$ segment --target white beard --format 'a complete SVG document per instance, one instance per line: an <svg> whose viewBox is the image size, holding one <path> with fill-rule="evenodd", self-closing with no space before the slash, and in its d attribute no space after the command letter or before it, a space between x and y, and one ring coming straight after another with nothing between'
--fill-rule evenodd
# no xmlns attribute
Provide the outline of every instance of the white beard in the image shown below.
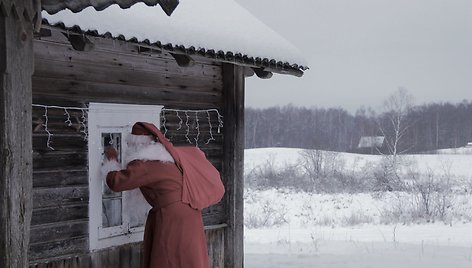
<svg viewBox="0 0 472 268"><path fill-rule="evenodd" d="M125 155L123 164L125 166L130 162L134 160L142 160L146 161L155 160L161 161L163 162L174 163L174 160L170 154L161 143L157 142L153 142L149 144L136 143L134 144L129 144L126 155Z"/></svg>
<svg viewBox="0 0 472 268"><path fill-rule="evenodd" d="M108 173L112 171L118 171L122 169L125 169L128 164L129 163L134 160L140 160L147 161L156 160L168 163L174 163L174 160L170 154L161 143L152 141L148 143L129 143L126 155L124 157L123 165L121 166L115 159L109 160L105 158L101 167L100 171L104 179Z"/></svg>

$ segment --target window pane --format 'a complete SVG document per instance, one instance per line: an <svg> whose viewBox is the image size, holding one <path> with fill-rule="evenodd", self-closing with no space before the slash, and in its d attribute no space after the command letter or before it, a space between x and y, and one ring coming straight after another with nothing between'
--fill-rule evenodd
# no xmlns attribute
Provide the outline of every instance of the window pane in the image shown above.
<svg viewBox="0 0 472 268"><path fill-rule="evenodd" d="M142 195L141 191L139 189L135 189L130 191L126 191L124 199L125 199L124 209L125 213L129 216L129 223L131 228L143 226L147 217L148 212L150 208L147 202Z"/></svg>
<svg viewBox="0 0 472 268"><path fill-rule="evenodd" d="M102 148L105 150L107 147L112 146L117 150L118 154L118 162L121 163L122 155L122 140L121 133L102 133ZM104 152L102 152L102 155L104 155Z"/></svg>
<svg viewBox="0 0 472 268"><path fill-rule="evenodd" d="M122 225L123 220L122 215L122 192L113 192L107 185L105 181L103 181L102 202L102 227L109 227ZM121 163L122 155L122 143L121 133L102 133L101 139L103 151L102 154L104 157L105 150L107 147L112 146L116 149L117 152L118 162Z"/></svg>
<svg viewBox="0 0 472 268"><path fill-rule="evenodd" d="M119 199L103 199L102 202L102 208L103 212L102 217L102 225L103 227L107 227L118 226L122 224L122 202L121 198L117 198Z"/></svg>

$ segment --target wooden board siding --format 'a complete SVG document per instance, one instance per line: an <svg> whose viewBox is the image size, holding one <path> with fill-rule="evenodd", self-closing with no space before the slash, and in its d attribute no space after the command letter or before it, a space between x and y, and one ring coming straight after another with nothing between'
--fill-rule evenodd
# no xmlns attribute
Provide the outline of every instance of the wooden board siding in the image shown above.
<svg viewBox="0 0 472 268"><path fill-rule="evenodd" d="M227 249L225 259L225 267L242 268L244 265L243 242L244 235L243 216L243 196L244 182L243 178L244 162L244 71L243 67L226 64L223 67L224 81L224 95L225 105L224 116L229 119L224 131L225 136L224 145L224 155L223 176L227 179L226 188L226 205L228 216L228 227L225 234L225 248Z"/></svg>
<svg viewBox="0 0 472 268"><path fill-rule="evenodd" d="M33 70L33 45L32 24L30 20L34 15L33 1L25 1L1 0L0 5L0 134L0 252L0 267L7 267L11 268L24 267L27 263L27 257L26 253L29 240L29 229L32 211L31 193L32 181L31 134L30 130L31 118L31 77Z"/></svg>
<svg viewBox="0 0 472 268"><path fill-rule="evenodd" d="M95 49L90 52L80 52L73 50L63 34L53 30L51 37L34 40L35 70L33 77L33 103L73 107L85 107L90 102L96 102L163 105L167 108L180 109L201 109L216 108L220 111L224 110L222 65L205 59L197 59L195 66L183 68L178 66L172 56L166 53L154 54L139 53L136 44L115 40L90 37L95 44ZM135 267L140 258L140 245L126 245L89 254L88 245L88 162L87 142L83 138L81 119L82 113L78 111L68 110L71 116L72 126L65 125L64 109L48 109L48 129L53 134L50 138L50 144L55 150L47 148L48 135L44 128L45 118L45 108L33 107L33 189L34 202L29 253L31 267ZM213 114L211 123L215 140L206 145L204 141L210 138L207 119L199 121L201 128L199 147L205 152L212 163L221 171L223 164L223 132L217 133L218 120ZM224 228L206 231L213 267L223 267L224 255ZM222 202L203 211L205 226L227 224L226 202ZM188 145L184 132L178 130L179 118L168 111L166 122L167 135L175 145ZM189 137L197 137L196 120L189 120L190 131Z"/></svg>
<svg viewBox="0 0 472 268"><path fill-rule="evenodd" d="M40 259L44 259L73 254L82 254L87 252L88 244L88 198L89 194L88 183L87 144L80 132L81 128L80 119L83 113L76 111L70 111L72 126L65 124L64 110L48 109L48 128L53 134L50 144L55 150L48 149L46 145L48 136L44 128L45 118L43 108L33 107L33 115L33 213L30 236L29 258L30 262ZM68 103L61 103L75 106L80 104Z"/></svg>
<svg viewBox="0 0 472 268"><path fill-rule="evenodd" d="M65 257L53 258L40 262L33 262L30 264L30 268L99 268L103 267L124 268L137 268L141 266L142 262L142 243L134 243L95 252L89 254L73 255ZM221 252L222 245L224 244L224 229L217 229L215 230L206 230L206 235L208 242L210 264L212 268L224 268L224 252Z"/></svg>

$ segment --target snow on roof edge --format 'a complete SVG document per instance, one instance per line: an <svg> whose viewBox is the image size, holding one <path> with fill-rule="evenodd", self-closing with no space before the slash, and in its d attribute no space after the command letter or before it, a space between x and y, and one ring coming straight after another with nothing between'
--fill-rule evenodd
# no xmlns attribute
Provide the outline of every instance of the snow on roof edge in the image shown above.
<svg viewBox="0 0 472 268"><path fill-rule="evenodd" d="M101 0L103 1L83 0L79 1L73 0L41 0L41 9L46 11L51 14L56 13L66 8L74 12L79 12L88 7L93 6L97 10L102 10L113 4L118 4L122 8L128 8L137 3L144 3L149 6L160 5L165 13L170 16L175 9L179 5L179 0L167 0L163 2L158 0Z"/></svg>
<svg viewBox="0 0 472 268"><path fill-rule="evenodd" d="M234 64L252 65L256 67L266 68L274 72L301 76L308 67L301 53L295 47L257 19L244 9L231 0L199 0L200 5L185 0L180 2L179 7L171 17L156 13L155 8L137 4L128 9L124 10L115 5L111 6L103 11L97 11L92 8L87 8L77 14L66 10L51 15L43 11L44 23L69 30L79 31L98 36L106 36L134 42L152 44L170 52L175 51L191 55L197 54L218 60L234 62ZM237 11L206 19L208 16L197 15L204 11L214 15L218 7L226 11L229 7ZM214 26L215 22L221 22L221 25ZM238 22L235 28L233 21ZM202 10L194 10L198 6ZM134 18L131 22L129 16Z"/></svg>

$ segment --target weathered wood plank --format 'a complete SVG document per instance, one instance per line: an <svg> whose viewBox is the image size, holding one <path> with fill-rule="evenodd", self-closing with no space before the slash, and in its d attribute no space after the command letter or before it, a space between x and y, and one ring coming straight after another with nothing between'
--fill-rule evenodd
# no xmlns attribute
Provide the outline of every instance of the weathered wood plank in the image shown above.
<svg viewBox="0 0 472 268"><path fill-rule="evenodd" d="M84 138L84 134L59 134L56 129L51 128L50 130L48 126L48 128L52 135L49 140L50 145L56 150L53 151L49 148L47 148L48 134L33 134L33 147L35 151L42 155L53 152L76 152L83 151L87 150L87 142ZM44 130L40 132L45 132Z"/></svg>
<svg viewBox="0 0 472 268"><path fill-rule="evenodd" d="M226 213L224 212L219 213L211 212L213 213L203 215L203 221L205 226L210 226L214 225L223 224L226 222Z"/></svg>
<svg viewBox="0 0 472 268"><path fill-rule="evenodd" d="M98 82L111 84L143 86L155 85L158 86L172 86L176 87L183 86L190 87L199 84L207 88L221 88L221 79L208 79L197 76L183 76L171 75L167 73L157 73L150 70L144 71L138 71L130 69L118 68L114 68L107 66L101 66L79 63L74 63L42 59L35 62L35 70L34 75L40 77L59 78L65 78L73 80L81 81Z"/></svg>
<svg viewBox="0 0 472 268"><path fill-rule="evenodd" d="M87 117L86 111L82 112L77 110L67 110L67 113L64 109L60 109L52 108L48 109L40 107L33 107L32 119L33 123L32 125L34 133L46 133L45 126L46 120L48 121L47 124L48 129L52 132L61 132L61 134L79 134L84 128L84 121ZM56 103L55 105L60 105Z"/></svg>
<svg viewBox="0 0 472 268"><path fill-rule="evenodd" d="M146 86L141 86L126 84L115 84L90 82L75 80L68 80L63 78L50 78L34 76L33 81L34 86L33 91L36 97L53 97L60 101L65 100L88 101L139 104L181 105L185 103L187 109L206 107L219 107L222 101L221 90L211 85L194 84L194 86L180 84L177 80L173 85L169 84L165 85L149 84ZM203 88L205 92L193 89Z"/></svg>
<svg viewBox="0 0 472 268"><path fill-rule="evenodd" d="M56 186L52 188L33 188L33 209L53 206L57 206L57 204L66 205L81 203L88 204L89 196L89 191L88 186L80 186L62 187L58 187Z"/></svg>
<svg viewBox="0 0 472 268"><path fill-rule="evenodd" d="M224 246L224 229L219 228L221 229L207 230L205 231L207 239L210 264L212 268L223 268L225 267L224 260L225 255Z"/></svg>
<svg viewBox="0 0 472 268"><path fill-rule="evenodd" d="M33 214L32 218L31 225L36 225L54 223L69 221L87 219L88 217L88 204L83 204L64 206L62 204L58 204L56 207L42 208L38 208L33 210Z"/></svg>
<svg viewBox="0 0 472 268"><path fill-rule="evenodd" d="M178 67L169 54L163 53L158 56L149 56L133 51L137 46L124 42L99 38L96 46L97 50L91 54L69 50L69 45L64 46L47 43L48 50L35 45L37 64L38 68L33 78L33 95L35 102L45 104L82 107L90 101L138 104L161 104L168 107L186 109L201 109L216 108L223 112L224 101L221 65L209 62L199 63L190 69ZM65 118L63 110L48 109L49 120L48 127L53 134L51 144L57 150L53 151L46 149L47 136L42 126L44 109L35 108L34 141L34 174L35 196L40 200L34 211L33 227L43 231L33 238L38 242L47 235L47 225L53 230L51 236L55 242L44 243L40 250L46 249L52 243L59 243L61 235L66 238L80 236L75 230L68 231L68 222L86 222L88 215L87 204L76 204L82 201L75 198L85 198L88 180L87 173L87 142L82 140L78 120L71 128L64 124ZM139 267L141 260L141 244L120 246L109 250L87 253L88 244L82 244L82 250L78 246L75 251L56 251L54 257L42 254L34 255L39 259L48 260L62 258L56 262L57 266L51 265L42 267ZM218 134L216 129L218 122L216 117L212 117L213 134L216 139L206 146L202 140L201 147L211 161L218 169L222 170L223 148L223 133ZM220 229L210 236L208 243L212 243L211 256L214 267L224 267L224 243L225 229ZM227 204L226 200L203 211L204 224L209 225L228 223ZM186 144L185 132L172 132L174 144ZM178 124L177 117L169 117L170 128ZM77 185L79 190L75 196L66 194ZM55 193L50 189L36 187L59 187L59 192ZM202 128L208 127L208 121L200 121ZM202 132L200 138L209 138L209 133ZM80 257L68 258L72 254L85 254ZM52 200L63 200L55 206ZM76 118L82 114L75 112ZM45 209L38 206L50 206ZM78 230L83 232L83 225Z"/></svg>
<svg viewBox="0 0 472 268"><path fill-rule="evenodd" d="M109 38L98 37L87 35L87 37L95 44L94 50L96 50L105 53L113 53L137 55L144 57L151 57L157 59L172 61L177 66L171 55L167 52L154 46L152 46L130 42ZM43 42L49 44L55 44L64 46L72 50L72 46L63 33L67 33L67 31L59 28L58 27L43 25L43 28L51 30L51 36L44 36L39 40L35 40L35 47L38 42ZM196 63L214 66L220 66L221 68L222 63L197 54L192 56Z"/></svg>
<svg viewBox="0 0 472 268"><path fill-rule="evenodd" d="M69 43L65 44L50 43L50 42L39 40L34 43L35 53L35 58L39 59L63 61L74 64L76 63L87 64L106 67L121 68L136 71L152 71L157 73L181 76L197 76L212 79L222 80L221 67L217 65L196 62L193 66L187 67L182 67L178 66L172 56L166 53L155 56L144 55L139 53L125 53L115 48L115 51L108 51L100 49L100 47L95 47L95 49L86 53L74 50Z"/></svg>
<svg viewBox="0 0 472 268"><path fill-rule="evenodd" d="M3 0L3 7L0 13L0 144L0 254L0 267L18 268L27 267L27 252L29 240L29 227L32 209L32 200L30 195L32 184L31 102L32 98L31 89L31 76L33 72L33 31L31 21L25 20L24 13L8 15L11 10L5 10L5 7L12 7L13 3L17 7L16 11L33 10L33 1L21 1Z"/></svg>
<svg viewBox="0 0 472 268"><path fill-rule="evenodd" d="M218 130L219 126L219 122L216 120L211 120L209 124L208 119L201 114L195 117L195 114L189 115L188 121L184 113L181 117L182 121L177 117L176 119L166 116L165 124L168 131L173 131L171 130L177 131L179 129L181 133L183 130L187 130L187 123L190 128L189 130L193 132L197 132L196 128L197 122L201 133L205 133L209 134L210 130L210 124L211 126L211 131L214 136L219 135ZM165 123L162 120L161 124ZM198 117L198 123L196 118L196 117ZM220 127L220 133L222 128Z"/></svg>
<svg viewBox="0 0 472 268"><path fill-rule="evenodd" d="M92 267L115 267L120 268L137 267L141 267L142 263L142 243L135 243L100 251L93 253L91 257Z"/></svg>
<svg viewBox="0 0 472 268"><path fill-rule="evenodd" d="M101 267L105 268L109 267L118 268L142 267L142 243L133 243L121 246L93 252L86 254L83 253L78 255L76 254L67 256L62 259L57 259L57 256L49 259L39 260L30 263L30 268L80 268Z"/></svg>
<svg viewBox="0 0 472 268"><path fill-rule="evenodd" d="M88 186L88 171L85 167L81 170L67 170L60 168L56 170L34 171L33 174L33 187L54 187L77 186Z"/></svg>
<svg viewBox="0 0 472 268"><path fill-rule="evenodd" d="M243 268L243 239L244 235L243 222L243 189L244 185L243 174L244 140L244 72L243 67L227 64L223 64L224 86L224 105L225 109L223 117L225 118L224 137L223 177L225 178L226 195L226 210L228 214L228 226L225 235L225 267L239 268Z"/></svg>
<svg viewBox="0 0 472 268"><path fill-rule="evenodd" d="M65 240L50 242L31 244L29 250L29 257L31 261L42 259L52 258L63 255L74 254L78 254L85 253L88 246L88 237L79 237Z"/></svg>
<svg viewBox="0 0 472 268"><path fill-rule="evenodd" d="M41 262L41 260L31 261L30 268L67 268L108 267L141 267L142 251L142 243L135 243L104 250L99 251L89 254L91 255L85 254L77 256L73 256L60 260L56 260ZM223 248L224 240L224 228L218 228L220 229L206 230L205 232L208 243L208 252L212 268L224 268L224 252ZM47 244L40 247L42 248L46 248Z"/></svg>
<svg viewBox="0 0 472 268"><path fill-rule="evenodd" d="M222 151L222 139L218 139L218 137L214 136L216 139L211 141L207 144L204 143L208 140L205 139L210 137L204 136L203 137L205 138L202 138L202 134L200 134L199 141L199 148L206 153L207 157L212 155L216 155L218 151ZM184 133L176 133L172 134L167 133L166 137L171 140L174 146L195 146L195 142L194 141L192 145L186 140L185 136L185 131L183 131ZM189 138L195 137L195 134L193 137L190 133Z"/></svg>
<svg viewBox="0 0 472 268"><path fill-rule="evenodd" d="M81 220L82 221L59 222L61 223L53 224L39 225L31 227L31 236L30 245L41 243L71 239L71 238L88 236L88 220Z"/></svg>
<svg viewBox="0 0 472 268"><path fill-rule="evenodd" d="M41 154L37 152L33 152L33 167L35 171L46 170L54 168L61 167L65 170L71 169L74 170L81 169L88 166L88 153L83 151L79 152L68 152L52 151L48 151L50 152Z"/></svg>

